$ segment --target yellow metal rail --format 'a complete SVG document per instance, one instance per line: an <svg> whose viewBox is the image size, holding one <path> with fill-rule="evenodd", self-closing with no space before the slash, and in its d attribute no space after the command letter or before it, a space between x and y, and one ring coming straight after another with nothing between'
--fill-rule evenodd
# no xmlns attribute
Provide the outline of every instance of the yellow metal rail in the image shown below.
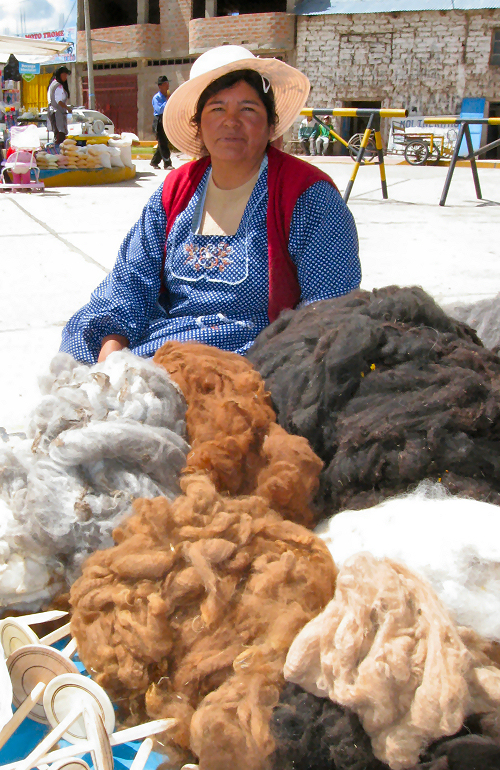
<svg viewBox="0 0 500 770"><path fill-rule="evenodd" d="M381 109L359 108L308 108L304 108L300 114L306 116L320 115L323 116L330 115L336 117L369 117L374 114L381 118L403 118L408 116L408 110L400 109Z"/></svg>
<svg viewBox="0 0 500 770"><path fill-rule="evenodd" d="M496 117L479 119L469 119L457 117L432 116L424 118L424 124L460 124L466 122L470 124L482 124L500 126L500 118Z"/></svg>
<svg viewBox="0 0 500 770"><path fill-rule="evenodd" d="M374 132L383 198L388 198L384 159L383 143L380 128L380 118L403 118L408 116L408 111L404 109L346 108L304 108L300 114L307 117L311 117L325 127L329 128L331 134L347 147L348 143L331 128L320 119L327 116L338 117L361 117L368 118L368 123L362 139L351 177L346 187L343 198L346 203L349 197L371 136L372 129Z"/></svg>

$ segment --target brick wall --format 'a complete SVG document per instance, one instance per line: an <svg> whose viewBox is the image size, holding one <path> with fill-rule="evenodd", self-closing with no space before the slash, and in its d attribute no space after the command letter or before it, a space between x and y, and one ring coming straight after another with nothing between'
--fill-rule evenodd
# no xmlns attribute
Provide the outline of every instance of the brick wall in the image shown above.
<svg viewBox="0 0 500 770"><path fill-rule="evenodd" d="M419 114L457 114L463 97L484 97L487 101L500 99L500 67L489 66L492 30L500 25L500 9L476 11L444 11L312 16L299 16L297 20L296 66L309 76L313 89L308 105L340 107L344 102L358 100L381 101L383 106L410 109L415 106Z"/></svg>
<svg viewBox="0 0 500 770"><path fill-rule="evenodd" d="M160 0L161 36L161 40L162 56L186 56L189 49L189 24L191 17L192 4L190 0Z"/></svg>
<svg viewBox="0 0 500 770"><path fill-rule="evenodd" d="M136 25L114 27L92 30L92 50L94 61L102 61L111 59L115 61L126 59L143 57L156 58L160 55L160 25L148 24ZM79 61L86 61L86 44L84 32L78 32L77 48ZM114 42L99 42L99 40L108 41Z"/></svg>
<svg viewBox="0 0 500 770"><path fill-rule="evenodd" d="M285 51L293 49L295 40L295 15L286 13L274 12L272 13L244 14L237 16L225 16L192 20L189 24L189 48L190 54L200 54L213 47L229 43L237 45L243 45L254 52Z"/></svg>

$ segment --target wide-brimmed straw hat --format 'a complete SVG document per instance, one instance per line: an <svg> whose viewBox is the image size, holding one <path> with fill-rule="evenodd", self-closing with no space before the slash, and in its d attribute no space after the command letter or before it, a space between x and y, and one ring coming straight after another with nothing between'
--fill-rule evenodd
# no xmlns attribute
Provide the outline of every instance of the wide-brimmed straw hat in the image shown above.
<svg viewBox="0 0 500 770"><path fill-rule="evenodd" d="M210 50L201 55L194 63L191 69L190 78L173 92L165 107L163 121L166 134L174 146L189 155L199 157L206 152L198 135L198 128L190 121L195 113L199 98L208 85L225 74L242 69L253 69L269 80L273 89L278 120L271 136L271 141L279 137L291 126L305 104L310 90L309 79L298 70L277 59L256 57L243 46L225 45Z"/></svg>

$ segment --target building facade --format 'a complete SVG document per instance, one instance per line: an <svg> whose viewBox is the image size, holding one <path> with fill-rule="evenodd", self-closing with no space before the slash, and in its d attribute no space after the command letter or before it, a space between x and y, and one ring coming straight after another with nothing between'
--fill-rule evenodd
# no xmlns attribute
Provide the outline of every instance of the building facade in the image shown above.
<svg viewBox="0 0 500 770"><path fill-rule="evenodd" d="M261 12L260 0L242 0L241 13L233 0L213 0L156 0L126 0L104 3L100 0L91 0L90 9L96 107L110 117L120 131L131 131L143 139L153 139L151 99L157 90L158 75L167 75L173 90L188 78L192 63L202 52L214 46L227 43L244 45L259 55L285 57L293 53L295 44L295 15L286 11L286 3L280 11L282 0L276 0L276 10ZM76 101L81 104L87 101L87 80L86 49L82 7L79 12L78 55L75 77ZM103 12L103 7L118 6L120 13Z"/></svg>
<svg viewBox="0 0 500 770"><path fill-rule="evenodd" d="M420 114L459 114L463 98L484 99L486 116L500 114L500 0L302 0L294 7L291 0L251 0L91 0L90 7L97 107L110 116L119 130L131 130L142 139L152 138L152 101L158 75L167 75L173 89L186 80L195 57L214 46L228 43L244 45L260 56L278 56L298 66L310 79L312 87L309 107L374 106L405 108ZM76 86L79 103L84 101L86 85L85 34L79 29ZM339 121L337 126L346 137L362 127L353 120ZM79 27L83 28L83 7L79 14Z"/></svg>
<svg viewBox="0 0 500 770"><path fill-rule="evenodd" d="M484 115L497 116L500 106L500 56L495 57L497 39L500 47L500 8L452 10L393 10L403 2L376 2L378 13L366 12L371 3L364 0L353 0L350 6L363 12L353 13L335 12L344 10L346 3L332 4L331 13L307 14L308 0L300 6L306 13L298 16L296 54L296 64L309 77L312 87L311 103L318 107L369 106L405 108L420 115L459 115L464 98L484 100ZM352 124L343 128L347 134L355 128Z"/></svg>

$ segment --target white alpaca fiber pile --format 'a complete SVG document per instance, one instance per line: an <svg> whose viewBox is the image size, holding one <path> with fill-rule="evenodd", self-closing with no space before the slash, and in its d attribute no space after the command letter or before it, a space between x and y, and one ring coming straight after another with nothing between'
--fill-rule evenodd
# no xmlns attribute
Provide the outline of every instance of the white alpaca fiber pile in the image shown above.
<svg viewBox="0 0 500 770"><path fill-rule="evenodd" d="M315 531L326 543L337 566L341 566L353 554L365 551L378 558L386 557L402 563L429 582L457 623L469 626L486 639L500 641L500 506L451 496L438 484L423 481L413 494L388 500L372 508L357 511L346 510L321 523Z"/></svg>
<svg viewBox="0 0 500 770"><path fill-rule="evenodd" d="M476 331L484 346L490 349L496 350L500 345L500 294L493 297L466 304L456 303L445 305L443 308L450 316L469 325Z"/></svg>
<svg viewBox="0 0 500 770"><path fill-rule="evenodd" d="M172 499L179 493L178 481L189 447L185 440L185 399L164 369L127 351L112 353L104 362L91 367L77 363L70 355L58 354L52 361L49 374L39 379L43 398L31 415L28 440L0 445L0 607L28 606L33 609L68 586L79 575L81 563L90 553L112 545L111 531L129 511L134 498L162 496Z"/></svg>

